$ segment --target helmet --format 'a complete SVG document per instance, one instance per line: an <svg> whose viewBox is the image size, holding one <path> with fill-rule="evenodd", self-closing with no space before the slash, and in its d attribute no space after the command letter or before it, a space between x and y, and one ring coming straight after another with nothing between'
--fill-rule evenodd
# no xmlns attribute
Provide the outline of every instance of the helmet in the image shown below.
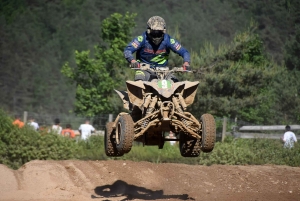
<svg viewBox="0 0 300 201"><path fill-rule="evenodd" d="M166 32L166 25L165 21L162 17L158 16L154 16L150 18L147 23L147 32L149 37L155 45L158 45L163 39L164 35Z"/></svg>

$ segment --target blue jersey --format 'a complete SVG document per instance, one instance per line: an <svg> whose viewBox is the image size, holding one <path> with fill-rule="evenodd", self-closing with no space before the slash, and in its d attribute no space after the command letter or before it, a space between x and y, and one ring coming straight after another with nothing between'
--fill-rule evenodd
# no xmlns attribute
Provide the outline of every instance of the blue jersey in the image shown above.
<svg viewBox="0 0 300 201"><path fill-rule="evenodd" d="M166 66L168 62L168 58L170 53L170 50L178 54L183 58L184 62L189 62L190 64L190 55L188 51L183 47L181 45L178 41L172 38L167 34L164 34L164 38L160 44L158 45L153 44L147 36L148 35L145 31L142 35L135 38L127 45L124 51L124 55L127 61L130 62L134 59L133 55L136 51L136 59L137 61L149 64L156 66Z"/></svg>

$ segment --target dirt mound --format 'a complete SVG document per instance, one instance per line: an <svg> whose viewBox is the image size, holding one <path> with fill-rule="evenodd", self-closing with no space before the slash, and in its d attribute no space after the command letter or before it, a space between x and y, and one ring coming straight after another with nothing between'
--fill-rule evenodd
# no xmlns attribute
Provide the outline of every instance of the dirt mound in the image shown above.
<svg viewBox="0 0 300 201"><path fill-rule="evenodd" d="M108 161L33 161L26 164L18 170L12 170L0 164L0 200L13 201L51 201L74 200L83 201L96 199L105 201L134 200L213 200L232 201L236 200L279 201L293 201L300 200L300 168L281 166L231 166L219 165L207 166L176 164L155 164L147 162L117 161L112 160Z"/></svg>

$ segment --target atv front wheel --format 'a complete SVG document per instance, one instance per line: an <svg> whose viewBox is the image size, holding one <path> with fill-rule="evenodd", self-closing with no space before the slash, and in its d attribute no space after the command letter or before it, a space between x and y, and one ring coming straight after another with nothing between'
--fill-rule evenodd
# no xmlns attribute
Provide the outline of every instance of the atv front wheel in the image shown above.
<svg viewBox="0 0 300 201"><path fill-rule="evenodd" d="M128 114L127 114L120 116L120 117L117 123L116 132L116 147L118 151L122 153L126 153L130 152L131 149L133 144L134 138L134 123L131 116Z"/></svg>
<svg viewBox="0 0 300 201"><path fill-rule="evenodd" d="M210 114L203 114L201 117L200 121L202 125L202 133L201 146L201 150L204 152L211 152L214 148L215 143L216 139L216 128L215 121L214 117Z"/></svg>
<svg viewBox="0 0 300 201"><path fill-rule="evenodd" d="M104 138L105 146L105 152L107 156L122 156L125 154L123 153L118 151L116 147L115 136L115 129L112 128L114 122L108 122L106 125Z"/></svg>

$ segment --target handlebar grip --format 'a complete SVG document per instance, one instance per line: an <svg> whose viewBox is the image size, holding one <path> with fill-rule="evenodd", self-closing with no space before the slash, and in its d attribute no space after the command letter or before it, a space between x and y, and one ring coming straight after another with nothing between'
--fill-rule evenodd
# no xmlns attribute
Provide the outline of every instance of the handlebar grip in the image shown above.
<svg viewBox="0 0 300 201"><path fill-rule="evenodd" d="M183 67L173 67L173 70L176 70L174 71L179 70L184 70Z"/></svg>

